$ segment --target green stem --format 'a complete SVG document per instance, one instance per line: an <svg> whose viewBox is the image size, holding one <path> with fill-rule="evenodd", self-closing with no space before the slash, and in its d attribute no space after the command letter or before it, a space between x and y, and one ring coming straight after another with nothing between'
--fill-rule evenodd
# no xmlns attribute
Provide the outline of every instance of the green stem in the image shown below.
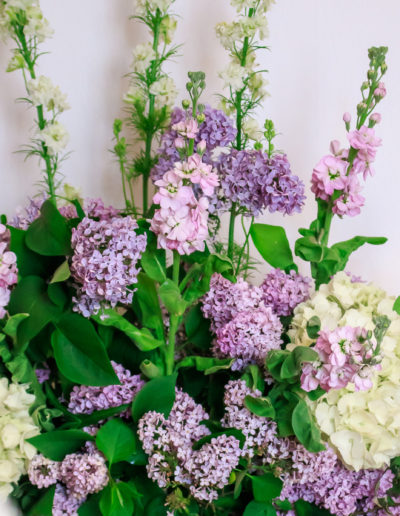
<svg viewBox="0 0 400 516"><path fill-rule="evenodd" d="M250 234L250 230L252 225L254 221L254 217L252 217L249 229L247 232L244 223L244 218L242 215L242 224L243 230L246 236L245 241L240 252L236 271L236 276L239 274L240 270L241 261L246 248L248 245Z"/></svg>
<svg viewBox="0 0 400 516"><path fill-rule="evenodd" d="M48 149L42 140L41 144L42 150L42 157L45 161L48 191L50 199L56 205L55 189L54 178L55 172L52 167L51 158L48 153ZM21 46L21 53L26 63L31 79L36 79L36 75L34 67L34 61L31 56L31 52L28 47L25 35L22 28L20 31L15 28L16 35ZM43 112L43 106L37 106L36 108L38 120L38 126L40 131L44 129L46 125L46 121Z"/></svg>
<svg viewBox="0 0 400 516"><path fill-rule="evenodd" d="M228 237L228 256L231 260L233 259L234 249L234 232L235 228L236 208L236 203L232 203L232 206L230 212L229 230Z"/></svg>
<svg viewBox="0 0 400 516"><path fill-rule="evenodd" d="M165 356L166 364L166 375L172 375L174 368L174 362L176 334L178 328L180 317L171 313L170 318L170 322L168 338L168 343ZM179 283L180 261L180 256L177 251L173 251L173 265L172 280L178 287Z"/></svg>

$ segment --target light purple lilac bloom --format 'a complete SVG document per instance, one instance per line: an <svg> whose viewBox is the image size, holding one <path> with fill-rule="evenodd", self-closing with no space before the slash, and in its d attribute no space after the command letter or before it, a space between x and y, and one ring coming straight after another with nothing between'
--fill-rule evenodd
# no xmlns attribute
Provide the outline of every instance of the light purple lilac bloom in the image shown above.
<svg viewBox="0 0 400 516"><path fill-rule="evenodd" d="M311 279L298 274L293 269L288 274L279 269L275 269L267 275L260 287L264 294L263 298L266 305L270 306L277 315L282 316L288 316L292 314L295 307L309 298L311 285Z"/></svg>
<svg viewBox="0 0 400 516"><path fill-rule="evenodd" d="M39 489L46 488L52 485L57 483L60 479L60 463L51 460L45 457L41 454L37 454L32 459L29 464L27 474L28 472L29 479L32 484L37 486Z"/></svg>
<svg viewBox="0 0 400 516"><path fill-rule="evenodd" d="M41 385L42 384L50 379L51 371L49 367L45 363L45 367L36 369L35 372L38 381Z"/></svg>
<svg viewBox="0 0 400 516"><path fill-rule="evenodd" d="M199 125L199 129L195 141L196 146L203 139L206 143L206 152L203 159L207 164L212 164L211 152L217 147L224 147L228 145L235 139L237 132L232 120L222 111L215 109L210 106L206 106L204 111L205 121ZM172 111L171 118L170 129L165 132L162 136L159 150L158 152L159 156L158 163L152 168L151 175L153 181L160 180L166 172L172 169L175 162L180 161L179 153L175 146L175 140L178 136L178 132L171 129L172 126L184 120L188 116L184 110L180 108L176 108Z"/></svg>
<svg viewBox="0 0 400 516"><path fill-rule="evenodd" d="M212 200L216 212L227 211L234 202L243 210L245 215L252 216L257 216L265 209L274 212L278 211L284 214L291 214L301 211L305 199L303 182L291 172L290 165L285 155L276 155L271 158L261 151L253 150L244 150L238 151L233 148L229 154L221 154L220 160L217 167L221 183L221 190L217 197Z"/></svg>
<svg viewBox="0 0 400 516"><path fill-rule="evenodd" d="M281 336L283 328L278 316L274 313L270 307L260 306L259 308L240 312L230 321L216 330L216 340L213 349L214 355L218 357L231 358L236 359L232 367L233 370L243 370L247 365L255 363L263 367L268 352L274 349L280 349L282 343Z"/></svg>
<svg viewBox="0 0 400 516"><path fill-rule="evenodd" d="M206 426L199 424L204 420L210 418L203 408L188 395L179 389L176 389L176 399L170 414L167 419L160 413L148 412L140 419L138 427L138 434L143 446L144 451L149 455L147 469L148 476L162 488L167 488L172 485L180 484L188 487L193 497L199 500L212 501L218 497L217 489L224 487L228 482L231 471L237 466L240 454L239 441L233 437L222 436L212 439L210 443L204 445L198 450L192 450L193 444L201 438L211 433Z"/></svg>
<svg viewBox="0 0 400 516"><path fill-rule="evenodd" d="M7 236L4 236L3 240L0 239L0 319L4 318L7 313L5 309L9 302L11 294L11 288L16 284L18 279L17 258L16 253L9 251L9 245L7 241ZM7 232L4 225L0 224L0 235L6 235Z"/></svg>
<svg viewBox="0 0 400 516"><path fill-rule="evenodd" d="M74 497L69 494L66 489L61 483L56 485L52 511L52 516L78 516L78 509L85 500L78 500Z"/></svg>
<svg viewBox="0 0 400 516"><path fill-rule="evenodd" d="M80 501L85 499L89 494L93 494L99 492L108 484L109 480L108 469L104 457L98 452L93 453L75 453L67 455L62 462L60 466L60 480L66 486L68 494Z"/></svg>
<svg viewBox="0 0 400 516"><path fill-rule="evenodd" d="M221 275L216 273L211 278L209 291L202 299L202 310L205 317L211 321L211 328L214 333L220 328L233 319L239 312L252 310L257 308L263 304L263 292L260 288L252 286L241 278L238 278L237 283L233 283Z"/></svg>
<svg viewBox="0 0 400 516"><path fill-rule="evenodd" d="M112 361L112 365L121 385L111 385L102 387L92 386L74 386L71 392L68 406L68 410L72 413L77 414L90 414L94 411L107 409L131 403L136 395L143 386L144 382L139 375L132 375L130 371L124 368L123 366ZM129 411L120 414L127 416Z"/></svg>
<svg viewBox="0 0 400 516"><path fill-rule="evenodd" d="M74 304L74 310L79 312L86 317L96 313L103 308L115 307L118 303L125 304L131 304L134 290L131 286L137 282L138 269L137 264L146 246L146 235L137 235L135 231L138 227L136 221L130 217L96 221L86 217L73 230L71 243L74 253L71 263L71 274L77 285L77 295L73 298Z"/></svg>

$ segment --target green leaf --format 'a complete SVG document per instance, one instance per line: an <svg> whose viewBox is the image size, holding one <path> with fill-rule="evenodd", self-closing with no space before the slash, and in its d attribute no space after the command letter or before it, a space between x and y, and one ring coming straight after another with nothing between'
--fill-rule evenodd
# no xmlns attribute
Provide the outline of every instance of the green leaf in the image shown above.
<svg viewBox="0 0 400 516"><path fill-rule="evenodd" d="M165 251L161 249L146 249L141 258L141 264L143 269L150 278L155 281L161 284L167 279L166 274L166 270Z"/></svg>
<svg viewBox="0 0 400 516"><path fill-rule="evenodd" d="M306 500L299 500L294 503L295 511L297 516L331 516L331 512L324 509L320 508L315 505L305 501Z"/></svg>
<svg viewBox="0 0 400 516"><path fill-rule="evenodd" d="M86 502L81 505L77 511L79 516L102 516L100 510L99 506L100 494L90 495Z"/></svg>
<svg viewBox="0 0 400 516"><path fill-rule="evenodd" d="M11 236L10 245L10 250L16 254L17 258L18 274L23 277L28 276L34 276L47 277L49 270L51 270L51 266L52 258L44 257L34 252L27 246L25 241L26 237L26 231L9 226L8 227Z"/></svg>
<svg viewBox="0 0 400 516"><path fill-rule="evenodd" d="M297 270L297 268L294 264L293 257L285 231L281 226L276 226L256 223L251 225L250 234L255 246L263 258L271 265L278 268L285 269L291 268Z"/></svg>
<svg viewBox="0 0 400 516"><path fill-rule="evenodd" d="M50 284L59 282L63 282L67 280L71 276L71 272L69 267L68 260L65 260L56 270L53 275L52 280L51 278Z"/></svg>
<svg viewBox="0 0 400 516"><path fill-rule="evenodd" d="M219 359L211 357L189 356L181 360L176 366L176 370L186 367L195 367L199 371L205 371L205 375L211 374L219 370L224 369L229 369L233 361L232 359Z"/></svg>
<svg viewBox="0 0 400 516"><path fill-rule="evenodd" d="M177 378L177 374L174 375L156 378L151 380L139 391L134 400L132 406L132 416L134 421L138 421L146 412L153 411L161 413L166 417L168 417L175 400L175 387Z"/></svg>
<svg viewBox="0 0 400 516"><path fill-rule="evenodd" d="M26 319L30 315L27 313L20 313L9 317L2 331L8 336L11 337L14 342L16 342L18 328L21 322Z"/></svg>
<svg viewBox="0 0 400 516"><path fill-rule="evenodd" d="M393 306L393 310L400 315L400 295L395 301L394 305Z"/></svg>
<svg viewBox="0 0 400 516"><path fill-rule="evenodd" d="M179 288L172 280L168 279L159 287L159 294L162 301L170 314L179 316L183 315L188 305L181 295Z"/></svg>
<svg viewBox="0 0 400 516"><path fill-rule="evenodd" d="M321 322L318 316L313 316L308 320L306 328L307 332L309 338L315 340L318 338L320 329L321 327Z"/></svg>
<svg viewBox="0 0 400 516"><path fill-rule="evenodd" d="M134 506L131 489L126 483L122 482L109 484L103 491L99 503L101 512L103 516L132 516Z"/></svg>
<svg viewBox="0 0 400 516"><path fill-rule="evenodd" d="M269 371L275 380L281 381L281 371L282 365L288 356L290 352L285 350L272 350L267 354L266 361L266 366Z"/></svg>
<svg viewBox="0 0 400 516"><path fill-rule="evenodd" d="M139 305L140 309L140 318L143 326L157 330L157 335L162 337L164 332L164 325L157 291L155 282L144 273L140 273L138 276L137 290L134 299Z"/></svg>
<svg viewBox="0 0 400 516"><path fill-rule="evenodd" d="M303 362L311 362L315 361L319 357L318 353L314 350L308 347L304 346L297 346L287 357L284 361L281 368L280 375L282 380L290 380L298 377L301 372Z"/></svg>
<svg viewBox="0 0 400 516"><path fill-rule="evenodd" d="M64 217L60 214L55 205L52 201L46 199L41 208L41 215L29 227L26 234L26 243L29 248L39 254L46 256L65 256L71 254L71 231Z"/></svg>
<svg viewBox="0 0 400 516"><path fill-rule="evenodd" d="M295 254L301 258L306 261L313 262L319 262L322 258L323 253L323 249L321 246L316 240L314 236L308 236L306 237L300 238L296 241L295 246Z"/></svg>
<svg viewBox="0 0 400 516"><path fill-rule="evenodd" d="M245 374L242 377L246 382L248 386L252 389L257 389L261 392L265 391L264 390L265 384L263 376L263 372L261 371L259 366L255 364L251 364L247 366Z"/></svg>
<svg viewBox="0 0 400 516"><path fill-rule="evenodd" d="M19 324L17 332L17 342L18 348L22 350L26 344L42 330L49 322L53 322L57 320L61 314L61 309L51 301L48 295L46 282L41 278L37 276L25 276L20 281L12 292L8 308L11 315L21 314L22 313L31 315Z"/></svg>
<svg viewBox="0 0 400 516"><path fill-rule="evenodd" d="M232 436L236 438L239 441L241 449L245 442L245 437L241 430L233 428L228 428L221 431L215 432L212 433L203 437L194 443L192 447L193 450L199 450L205 444L210 443L212 439L217 437L221 435Z"/></svg>
<svg viewBox="0 0 400 516"><path fill-rule="evenodd" d="M271 473L265 473L264 475L258 476L251 476L251 480L252 484L253 494L255 501L267 503L272 501L275 498L279 497L283 486L282 480Z"/></svg>
<svg viewBox="0 0 400 516"><path fill-rule="evenodd" d="M276 511L272 505L268 503L259 502L252 500L246 507L243 516L276 516Z"/></svg>
<svg viewBox="0 0 400 516"><path fill-rule="evenodd" d="M151 351L163 345L163 342L153 337L150 331L145 328L143 329L139 329L112 309L108 309L99 314L91 317L99 324L105 326L111 326L117 328L130 338L141 351Z"/></svg>
<svg viewBox="0 0 400 516"><path fill-rule="evenodd" d="M71 381L83 385L101 386L112 385L117 385L120 383L115 373L102 342L98 336L91 322L78 314L71 313L65 315L56 323L57 329L53 332L51 340L57 365L62 374Z"/></svg>
<svg viewBox="0 0 400 516"><path fill-rule="evenodd" d="M270 399L267 397L253 397L248 394L245 398L244 403L245 407L252 413L258 416L263 417L275 419L275 410L272 404Z"/></svg>
<svg viewBox="0 0 400 516"><path fill-rule="evenodd" d="M305 401L303 400L299 400L292 414L292 426L296 436L301 443L305 446L305 448L311 452L316 453L324 450L325 448L321 441L321 434L313 419L310 411Z"/></svg>
<svg viewBox="0 0 400 516"><path fill-rule="evenodd" d="M387 238L383 237L374 237L356 236L351 239L334 244L331 249L338 251L341 257L338 270L342 270L344 269L351 254L365 244L376 245L381 245L387 242Z"/></svg>
<svg viewBox="0 0 400 516"><path fill-rule="evenodd" d="M73 453L81 449L87 441L92 441L95 439L91 435L81 430L73 429L68 430L56 430L49 432L27 439L27 441L31 444L41 453L48 458L55 461L62 461L67 454Z"/></svg>
<svg viewBox="0 0 400 516"><path fill-rule="evenodd" d="M55 491L55 486L51 486L44 494L34 505L27 514L27 516L52 516L53 512L52 510Z"/></svg>
<svg viewBox="0 0 400 516"><path fill-rule="evenodd" d="M119 419L112 419L100 428L96 436L96 446L106 457L110 464L126 460L135 452L135 444L136 440L133 430Z"/></svg>

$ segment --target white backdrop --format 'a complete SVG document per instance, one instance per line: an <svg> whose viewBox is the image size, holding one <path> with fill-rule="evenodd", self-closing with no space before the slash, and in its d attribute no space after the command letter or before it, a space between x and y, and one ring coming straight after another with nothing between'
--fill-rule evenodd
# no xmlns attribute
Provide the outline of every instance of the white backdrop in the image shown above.
<svg viewBox="0 0 400 516"><path fill-rule="evenodd" d="M353 112L360 98L359 89L368 65L367 50L369 46L388 45L387 98L380 104L383 121L376 129L384 144L378 153L375 177L369 179L364 191L367 201L361 216L343 221L335 220L331 242L360 234L389 237L389 242L383 247L364 248L352 257L349 269L369 280L375 280L393 294L400 294L400 268L398 264L400 241L398 202L400 189L398 125L400 118L400 1L395 0L279 0L269 15L271 52L265 52L260 59L262 66L270 70L270 96L259 114L261 119L271 117L280 133L279 147L287 152L293 171L306 182L309 198L302 214L291 217L264 215L260 221L285 225L291 242L296 239L298 226L307 226L315 215L315 205L309 191L309 182L313 166L328 149L330 140L337 138L346 144L342 116L345 111ZM133 13L132 0L41 0L42 7L55 31L55 37L44 45L51 53L40 59L41 72L50 76L68 95L72 109L61 117L71 134L70 149L74 152L62 168L68 183L81 188L85 195L102 196L107 202L122 206L119 173L110 153L113 118L122 116L122 96L128 86L124 77L130 63L132 47L146 37L143 29L127 17ZM1 174L0 211L12 216L16 205L24 205L26 196L35 193L34 183L41 177L35 160L23 161L23 155L12 153L28 140L34 112L14 102L16 97L25 95L20 73L5 74L9 53L6 46L0 45L0 168ZM175 42L184 44L180 58L169 66L183 93L187 70L203 69L207 74L207 89L204 100L214 102L214 95L222 87L217 75L227 57L215 38L214 27L217 22L231 19L233 13L228 0L176 0L175 10L181 16Z"/></svg>

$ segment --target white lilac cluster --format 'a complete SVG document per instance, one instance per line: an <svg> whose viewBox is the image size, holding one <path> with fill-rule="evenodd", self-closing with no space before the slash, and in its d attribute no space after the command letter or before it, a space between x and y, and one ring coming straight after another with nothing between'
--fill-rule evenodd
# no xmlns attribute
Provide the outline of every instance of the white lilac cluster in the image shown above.
<svg viewBox="0 0 400 516"><path fill-rule="evenodd" d="M307 323L314 315L320 319L322 331L333 331L340 327L362 328L368 331L374 332L376 316L387 316L391 322L380 346L382 358L380 370L375 369L370 377L372 388L358 393L353 383L339 390L332 390L315 402L310 402L310 406L324 437L340 456L347 466L357 470L369 468L379 468L389 465L391 459L400 453L400 316L393 310L394 298L373 284L354 282L345 272L339 272L328 284L324 285L307 301L296 307L289 335L291 339L290 349L297 345L308 346L313 342L307 333Z"/></svg>
<svg viewBox="0 0 400 516"><path fill-rule="evenodd" d="M28 39L34 38L39 43L52 36L53 32L49 24L48 20L44 18L43 13L40 7L39 0L2 0L0 3L0 35L6 38L13 37L13 31L11 23L17 16L19 22L23 22L23 29L25 37Z"/></svg>
<svg viewBox="0 0 400 516"><path fill-rule="evenodd" d="M138 427L138 434L143 446L144 451L149 455L147 470L149 477L162 488L167 488L178 484L187 488L192 496L198 500L210 502L218 498L217 490L222 488L228 483L231 472L238 464L241 452L238 440L232 436L221 435L212 439L197 450L192 449L194 443L211 432L201 422L209 418L209 414L187 394L177 388L175 401L168 419L158 412L148 412L140 419Z"/></svg>
<svg viewBox="0 0 400 516"><path fill-rule="evenodd" d="M30 460L34 457L36 451L34 447L25 440L39 434L39 429L35 424L29 413L29 410L35 400L35 396L27 392L28 386L21 384L8 382L7 378L0 378L0 498L4 499L12 492L14 483L18 482L19 478L26 473L26 469Z"/></svg>

